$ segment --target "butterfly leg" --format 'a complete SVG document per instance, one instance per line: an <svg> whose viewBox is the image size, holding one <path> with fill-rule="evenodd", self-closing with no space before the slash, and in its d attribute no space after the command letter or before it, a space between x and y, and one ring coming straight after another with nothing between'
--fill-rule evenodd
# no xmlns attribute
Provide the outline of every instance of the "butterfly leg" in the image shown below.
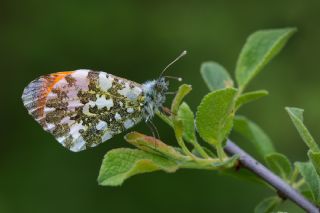
<svg viewBox="0 0 320 213"><path fill-rule="evenodd" d="M160 135L157 128L154 123L150 120L149 122L152 127L155 131L156 135L156 138L160 140Z"/></svg>
<svg viewBox="0 0 320 213"><path fill-rule="evenodd" d="M160 110L161 108L161 113L162 113L167 116L169 117L170 116L175 115L169 108L165 107L161 107Z"/></svg>
<svg viewBox="0 0 320 213"><path fill-rule="evenodd" d="M152 121L150 120L149 119L147 123L146 121L146 123L150 130L154 139L154 143L155 149L157 148L156 139L160 139L160 136L158 131L156 127Z"/></svg>

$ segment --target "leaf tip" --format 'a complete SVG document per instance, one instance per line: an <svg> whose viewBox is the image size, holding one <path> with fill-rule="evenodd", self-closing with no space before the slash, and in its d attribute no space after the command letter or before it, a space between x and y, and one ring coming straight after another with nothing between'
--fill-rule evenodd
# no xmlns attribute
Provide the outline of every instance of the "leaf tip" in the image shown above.
<svg viewBox="0 0 320 213"><path fill-rule="evenodd" d="M290 117L294 116L295 117L302 121L303 121L303 115L304 109L299 108L295 107L285 107L285 109L288 113Z"/></svg>

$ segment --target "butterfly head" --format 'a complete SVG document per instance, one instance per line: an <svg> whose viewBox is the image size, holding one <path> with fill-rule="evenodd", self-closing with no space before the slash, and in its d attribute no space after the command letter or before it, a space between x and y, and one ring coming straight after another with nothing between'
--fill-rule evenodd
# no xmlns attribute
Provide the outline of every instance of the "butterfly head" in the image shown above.
<svg viewBox="0 0 320 213"><path fill-rule="evenodd" d="M146 82L142 85L143 91L145 95L145 99L143 112L143 116L145 120L146 121L150 120L154 115L157 110L163 107L163 105L166 99L166 95L168 91L169 83L168 78L172 78L180 81L183 79L170 76L163 76L164 72L173 64L187 53L186 51L183 51L177 58L168 65L165 68L161 73L158 79L157 80L149 81Z"/></svg>

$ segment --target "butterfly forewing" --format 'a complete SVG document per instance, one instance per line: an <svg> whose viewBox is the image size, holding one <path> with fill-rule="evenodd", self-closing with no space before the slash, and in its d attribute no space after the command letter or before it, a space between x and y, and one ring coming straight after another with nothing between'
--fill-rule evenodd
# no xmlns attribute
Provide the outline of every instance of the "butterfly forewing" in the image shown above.
<svg viewBox="0 0 320 213"><path fill-rule="evenodd" d="M58 141L64 146L72 151L80 151L89 147L93 147L105 141L131 127L142 119L142 109L145 97L140 84L102 72L87 70L77 70L69 72L61 72L43 76L33 81L25 88L22 98L25 105L29 112L40 124L45 130L53 134Z"/></svg>

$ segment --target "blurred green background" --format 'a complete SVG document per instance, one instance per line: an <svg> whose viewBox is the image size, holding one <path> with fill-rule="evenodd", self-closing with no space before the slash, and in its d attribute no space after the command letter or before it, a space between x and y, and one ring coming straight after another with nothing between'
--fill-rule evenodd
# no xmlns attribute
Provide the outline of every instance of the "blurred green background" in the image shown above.
<svg viewBox="0 0 320 213"><path fill-rule="evenodd" d="M261 125L270 135L279 151L286 154L293 160L306 161L306 147L300 139L284 110L284 106L296 106L306 109L306 123L318 140L318 129L320 122L319 74L320 30L320 1L303 1L299 0L283 1L274 0L264 1L133 1L126 0L114 1L78 1L2 0L0 4L1 122L0 157L0 212L9 213L23 212L27 213L58 212L186 212L251 212L256 204L264 197L273 193L270 189L207 171L183 170L173 174L167 174L160 172L137 176L130 179L121 187L112 188L98 186L96 180L103 155L112 148L128 146L123 139L123 134L118 136L98 147L81 153L72 153L63 148L28 115L22 104L20 97L24 87L32 80L41 75L57 71L87 68L104 71L139 82L157 77L162 69L185 48L190 53L169 71L171 75L184 77L184 82L193 85L193 92L186 98L194 110L207 90L199 74L199 68L202 61L214 60L222 64L233 73L237 56L247 36L258 29L297 26L299 31L280 54L251 85L248 89L269 89L270 96L243 108L241 112ZM170 129L158 119L154 119L162 139L168 143L173 144L174 138ZM301 212L289 202L281 209L293 212ZM150 130L142 122L135 129L150 135ZM234 140L245 144L244 140L233 137ZM172 91L179 85L173 81Z"/></svg>

